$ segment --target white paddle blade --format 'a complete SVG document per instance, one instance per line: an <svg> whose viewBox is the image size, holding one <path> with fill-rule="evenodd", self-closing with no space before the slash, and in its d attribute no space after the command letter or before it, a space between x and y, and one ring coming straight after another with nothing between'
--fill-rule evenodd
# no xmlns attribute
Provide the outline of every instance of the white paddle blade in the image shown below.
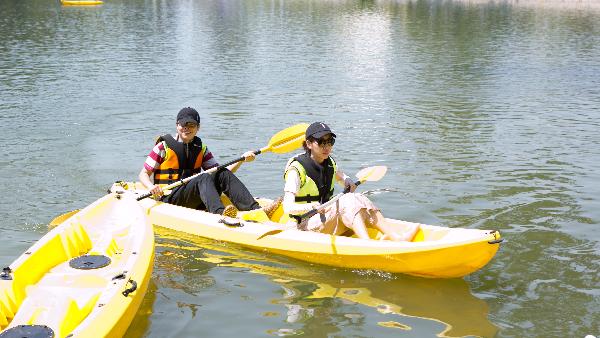
<svg viewBox="0 0 600 338"><path fill-rule="evenodd" d="M387 166L371 166L373 167L368 167L361 170L356 174L356 176L360 182L371 181L378 181L385 176L385 175L387 171Z"/></svg>

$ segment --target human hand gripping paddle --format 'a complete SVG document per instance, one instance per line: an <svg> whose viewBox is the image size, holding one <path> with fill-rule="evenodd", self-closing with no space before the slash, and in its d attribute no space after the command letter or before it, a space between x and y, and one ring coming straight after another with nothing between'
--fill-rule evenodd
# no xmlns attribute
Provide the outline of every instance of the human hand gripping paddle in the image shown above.
<svg viewBox="0 0 600 338"><path fill-rule="evenodd" d="M308 128L308 124L304 123L289 127L275 134L270 140L267 146L254 151L255 155L270 151L274 153L287 153L300 147L304 140L306 129ZM163 188L163 190L170 190L186 183L198 176L204 174L212 173L229 166L232 164L243 161L245 159L242 155L241 157L218 166L191 176L173 183ZM135 200L139 201L153 195L150 192L140 196Z"/></svg>
<svg viewBox="0 0 600 338"><path fill-rule="evenodd" d="M386 174L387 170L387 166L373 166L371 167L363 168L355 175L358 180L353 183L357 186L367 181L379 181ZM320 205L314 209L304 214L300 215L300 219L304 219L309 218L336 202L342 196L350 191L349 186L342 192L333 197L328 201ZM266 232L257 237L257 240L259 240L267 236L268 236L277 234L287 229L274 229Z"/></svg>
<svg viewBox="0 0 600 338"><path fill-rule="evenodd" d="M257 155L269 151L275 153L286 153L295 150L301 146L305 138L305 134L308 124L304 123L300 124L297 124L280 131L271 137L267 146L253 152ZM244 160L243 156L224 164L207 170L171 184L163 188L163 190L172 189L184 184L199 175L215 172L230 165ZM49 224L50 227L56 226L79 211L80 210L74 210L61 215L52 220ZM153 195L151 193L147 193L136 198L138 201Z"/></svg>
<svg viewBox="0 0 600 338"><path fill-rule="evenodd" d="M355 176L359 179L353 183L357 186L367 181L378 181L386 174L387 170L387 166L374 166L361 169ZM309 218L336 202L342 196L351 191L348 186L343 192L338 194L330 199L330 200L320 205L314 209L300 216L301 219Z"/></svg>

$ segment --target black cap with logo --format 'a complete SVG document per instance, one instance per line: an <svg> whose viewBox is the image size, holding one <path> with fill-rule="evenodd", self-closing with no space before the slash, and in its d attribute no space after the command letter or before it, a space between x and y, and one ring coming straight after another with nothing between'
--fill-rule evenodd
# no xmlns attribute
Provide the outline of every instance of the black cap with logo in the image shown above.
<svg viewBox="0 0 600 338"><path fill-rule="evenodd" d="M330 134L335 138L336 136L332 131L329 126L324 123L320 122L315 122L310 125L307 129L305 135L306 140L310 137L315 138L313 139L318 139L328 134Z"/></svg>
<svg viewBox="0 0 600 338"><path fill-rule="evenodd" d="M200 117L197 111L193 108L189 107L185 107L180 110L177 116L177 121L176 119L177 124L184 126L187 123L192 122L198 124L200 124Z"/></svg>

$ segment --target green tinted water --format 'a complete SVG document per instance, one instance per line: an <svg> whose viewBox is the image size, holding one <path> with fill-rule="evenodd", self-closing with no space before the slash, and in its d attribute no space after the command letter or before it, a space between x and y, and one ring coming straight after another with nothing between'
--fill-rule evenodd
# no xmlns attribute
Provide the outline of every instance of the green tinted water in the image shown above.
<svg viewBox="0 0 600 338"><path fill-rule="evenodd" d="M507 240L493 261L481 271L459 280L429 280L369 271L343 271L162 231L157 234L157 253L150 290L127 336L175 337L198 336L419 337L451 336L566 337L600 336L600 238L597 229L600 218L599 188L600 150L600 16L597 9L432 2L344 1L109 1L98 7L61 7L56 1L0 1L0 129L5 150L0 165L2 179L0 264L7 265L47 231L47 222L63 212L84 207L101 196L115 180L134 180L157 134L174 131L174 116L182 106L194 106L202 113L201 137L222 162L265 145L274 133L295 123L325 120L338 135L334 157L348 173L379 163L391 169L383 180L363 186L388 217L452 227L499 229ZM282 191L281 173L288 156L265 154L238 172L256 196L276 197Z"/></svg>

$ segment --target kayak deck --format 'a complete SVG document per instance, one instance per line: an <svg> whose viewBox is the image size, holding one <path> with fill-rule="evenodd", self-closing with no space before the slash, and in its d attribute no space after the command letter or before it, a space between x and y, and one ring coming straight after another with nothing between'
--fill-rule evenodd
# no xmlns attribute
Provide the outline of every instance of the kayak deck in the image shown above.
<svg viewBox="0 0 600 338"><path fill-rule="evenodd" d="M421 230L412 242L395 242L387 240L379 240L381 234L372 228L370 234L373 239L361 239L353 237L338 236L308 231L302 231L274 222L254 222L237 219L238 226L229 226L223 223L223 216L164 203L147 198L139 202L146 210L153 225L220 241L235 243L254 249L279 254L314 263L353 269L372 269L432 278L450 278L461 277L476 271L485 265L494 257L502 240L498 231L490 230L451 228L420 224ZM114 184L112 190L136 195L145 193L139 183ZM385 221L399 230L415 225L415 223L391 219ZM258 199L263 205L271 201L266 199Z"/></svg>
<svg viewBox="0 0 600 338"><path fill-rule="evenodd" d="M45 235L9 266L5 268L0 283L0 328L3 334L8 332L19 333L24 329L51 330L55 336L62 337L72 334L79 337L111 336L124 334L143 299L151 273L154 245L153 231L143 211L133 199L126 200L111 194L102 198L68 219Z"/></svg>

